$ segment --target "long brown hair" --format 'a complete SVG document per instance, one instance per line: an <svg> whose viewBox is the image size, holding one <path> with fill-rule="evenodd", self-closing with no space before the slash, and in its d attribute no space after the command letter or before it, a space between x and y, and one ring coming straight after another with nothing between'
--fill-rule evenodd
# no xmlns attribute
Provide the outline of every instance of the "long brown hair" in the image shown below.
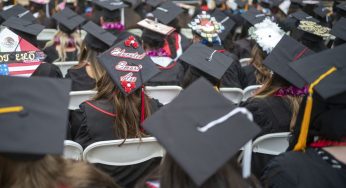
<svg viewBox="0 0 346 188"><path fill-rule="evenodd" d="M147 136L141 129L140 121L141 117L141 105L143 101L145 105L145 117L150 116L151 114L151 110L149 102L149 98L144 93L144 101L141 100L141 89L137 89L134 93L125 96L114 83L110 76L108 74L104 74L96 83L97 89L98 92L94 98L94 100L102 99L106 99L110 101L113 106L116 113L115 120L114 132L116 137L125 139L128 138L140 138L144 136Z"/></svg>
<svg viewBox="0 0 346 188"><path fill-rule="evenodd" d="M62 173L64 166L64 159L59 156L47 155L41 159L31 160L13 160L6 157L0 156L0 187L13 188L40 188L42 187L57 188L64 180Z"/></svg>
<svg viewBox="0 0 346 188"><path fill-rule="evenodd" d="M270 79L271 75L271 71L262 64L264 63L262 63L265 58L265 54L257 44L255 44L252 50L251 54L252 60L250 61L250 65L251 65L256 69L255 74L257 83L259 84L263 84L268 80Z"/></svg>
<svg viewBox="0 0 346 188"><path fill-rule="evenodd" d="M288 87L290 84L282 78L277 75L274 74L270 79L265 82L262 86L256 93L254 97L257 98L264 98L269 96L273 96L280 88L284 87ZM302 100L302 96L293 96L287 95L283 97L289 102L292 114L290 125L290 131L293 131L295 125L299 110L300 104Z"/></svg>

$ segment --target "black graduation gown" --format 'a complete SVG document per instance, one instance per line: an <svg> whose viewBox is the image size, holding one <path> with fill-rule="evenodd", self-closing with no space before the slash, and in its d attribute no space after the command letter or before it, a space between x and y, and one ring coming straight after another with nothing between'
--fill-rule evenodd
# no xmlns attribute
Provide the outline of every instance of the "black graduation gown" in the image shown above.
<svg viewBox="0 0 346 188"><path fill-rule="evenodd" d="M175 85L180 86L182 82L184 75L184 68L182 64L180 62L174 61L170 58L166 57L162 57L165 58L167 61L171 61L169 65L167 67L163 67L158 65L156 66L162 71L148 81L146 84L146 85L151 86L170 85ZM150 58L155 62L156 61L155 57Z"/></svg>
<svg viewBox="0 0 346 188"><path fill-rule="evenodd" d="M57 66L53 64L47 63L44 63L40 64L33 74L30 76L35 77L35 76L42 77L61 78L63 78L63 76L58 66Z"/></svg>
<svg viewBox="0 0 346 188"><path fill-rule="evenodd" d="M323 150L321 155L320 150L309 148L304 152L293 152L293 151L282 154L273 159L266 168L264 174L261 179L265 186L269 188L337 188L341 188L346 187L346 165L342 163L336 159L331 155ZM332 162L327 162L332 160L337 161L339 167L333 169L333 166L337 166Z"/></svg>
<svg viewBox="0 0 346 188"><path fill-rule="evenodd" d="M246 75L241 66L238 60L235 60L227 70L221 79L221 83L220 87L234 87L243 89L244 88L247 86L247 80Z"/></svg>
<svg viewBox="0 0 346 188"><path fill-rule="evenodd" d="M255 67L252 65L247 65L243 67L242 68L245 74L247 82L245 87L253 85L259 85L259 83L257 83L256 74L255 76L256 71Z"/></svg>
<svg viewBox="0 0 346 188"><path fill-rule="evenodd" d="M260 98L251 98L244 102L239 105L246 108L253 114L254 121L263 129L258 136L271 133L284 132L289 132L290 128L290 124L292 113L290 106L287 100L282 97L270 96L272 97ZM254 153L252 159L252 171L256 177L260 177L262 174L264 168L267 164L274 156L270 155Z"/></svg>
<svg viewBox="0 0 346 188"><path fill-rule="evenodd" d="M53 45L48 47L43 50L44 52L47 56L44 61L48 63L52 63L56 61L59 57L58 52L56 50L56 45ZM65 61L77 61L78 59L77 50L74 52L66 52L66 55L67 57Z"/></svg>
<svg viewBox="0 0 346 188"><path fill-rule="evenodd" d="M113 128L114 124L114 119L115 113L112 104L107 100L98 100L96 101L90 101L84 102L80 105L80 109L75 111L74 116L80 116L78 117L74 117L75 120L78 119L81 121L76 125L76 121L71 123L72 128L80 127L77 133L74 137L74 141L78 142L84 148L91 144L95 142L100 141L119 139L114 134ZM120 167L97 164L97 167L111 175L120 186L125 187L133 187L139 179L147 174L160 163L160 159L153 159L146 162L134 165ZM162 106L157 100L151 100L151 108L154 113L158 108Z"/></svg>
<svg viewBox="0 0 346 188"><path fill-rule="evenodd" d="M250 58L251 56L251 52L253 47L252 42L245 38L238 40L234 42L234 47L232 51L239 59L246 58Z"/></svg>
<svg viewBox="0 0 346 188"><path fill-rule="evenodd" d="M96 86L96 81L88 75L86 71L86 67L85 66L81 68L73 68L69 69L65 77L71 79L72 83L72 91L76 91L91 90L95 88Z"/></svg>

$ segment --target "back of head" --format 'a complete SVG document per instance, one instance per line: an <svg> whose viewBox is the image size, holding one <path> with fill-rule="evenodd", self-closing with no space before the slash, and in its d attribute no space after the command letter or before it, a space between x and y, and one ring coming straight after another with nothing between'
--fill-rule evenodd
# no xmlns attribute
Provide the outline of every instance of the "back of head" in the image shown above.
<svg viewBox="0 0 346 188"><path fill-rule="evenodd" d="M165 36L158 33L150 30L148 29L143 29L142 39L145 47L152 49L158 49L163 47L164 45L165 40Z"/></svg>

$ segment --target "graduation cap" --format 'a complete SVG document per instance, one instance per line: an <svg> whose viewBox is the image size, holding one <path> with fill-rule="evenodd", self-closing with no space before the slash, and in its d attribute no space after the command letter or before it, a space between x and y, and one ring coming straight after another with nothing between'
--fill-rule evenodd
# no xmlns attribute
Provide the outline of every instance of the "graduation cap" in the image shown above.
<svg viewBox="0 0 346 188"><path fill-rule="evenodd" d="M338 4L336 8L340 11L345 12L346 12L346 2Z"/></svg>
<svg viewBox="0 0 346 188"><path fill-rule="evenodd" d="M179 7L174 3L170 1L159 4L161 5L157 7L156 8L152 13L154 16L156 18L162 23L167 25L168 24L172 21L180 14L183 12L183 9Z"/></svg>
<svg viewBox="0 0 346 188"><path fill-rule="evenodd" d="M190 46L179 58L181 60L206 73L211 76L220 80L223 75L224 75L226 71L230 66L233 61L232 57L228 56L224 54L199 43L197 43Z"/></svg>
<svg viewBox="0 0 346 188"><path fill-rule="evenodd" d="M145 0L146 4L147 4L155 8L156 7L160 5L162 3L166 1L164 0Z"/></svg>
<svg viewBox="0 0 346 188"><path fill-rule="evenodd" d="M321 52L302 59L290 65L309 85L309 94L306 104L299 137L297 142L294 148L297 151L302 150L306 147L307 133L309 129L310 123L311 112L313 108L313 95L315 91L325 100L335 100L340 103L345 104L345 96L342 101L338 96L346 92L346 61L345 63L346 55L346 44L343 44L332 49L326 50Z"/></svg>
<svg viewBox="0 0 346 188"><path fill-rule="evenodd" d="M298 29L305 32L322 38L325 39L329 38L331 35L330 36L330 31L331 29L327 27L325 27L316 23L317 22L302 20L299 24Z"/></svg>
<svg viewBox="0 0 346 188"><path fill-rule="evenodd" d="M289 17L294 18L298 21L300 21L304 20L311 21L318 23L319 23L319 20L316 19L312 16L311 16L303 11L299 10L301 11L298 11L289 15Z"/></svg>
<svg viewBox="0 0 346 188"><path fill-rule="evenodd" d="M155 32L164 35L169 35L176 30L175 29L175 28L162 24L152 20L146 18L146 19L140 21L136 24L142 27Z"/></svg>
<svg viewBox="0 0 346 188"><path fill-rule="evenodd" d="M146 53L137 40L134 36L129 36L128 38L118 43L102 54L98 56L98 59L119 89L126 95L128 95L132 93L136 90L142 87L144 83L148 81L157 74L159 73L159 70L149 56L146 55Z"/></svg>
<svg viewBox="0 0 346 188"><path fill-rule="evenodd" d="M18 4L11 7L11 8L4 11L0 12L0 16L3 22L4 21L8 19L13 16L16 17L33 22L37 19L31 14L29 10L26 9L22 6Z"/></svg>
<svg viewBox="0 0 346 188"><path fill-rule="evenodd" d="M122 20L124 19L124 8L129 6L122 1L120 0L95 0L94 3L95 4L103 9L103 16L107 21L108 19L110 20L114 19L119 18ZM119 11L120 10L122 11Z"/></svg>
<svg viewBox="0 0 346 188"><path fill-rule="evenodd" d="M29 21L19 18L15 17L11 17L2 24L7 27L8 27L17 34L25 39L31 43L35 45L36 45L37 42L36 41L37 36L44 28L44 26L39 24L33 23Z"/></svg>
<svg viewBox="0 0 346 188"><path fill-rule="evenodd" d="M0 76L0 84L2 87L2 91L0 94L0 120L1 124L0 129L0 153L4 154L29 155L39 156L47 154L62 154L63 150L68 120L68 113L69 93L71 85L71 81L64 79L38 78L28 78L4 76Z"/></svg>
<svg viewBox="0 0 346 188"><path fill-rule="evenodd" d="M260 4L265 6L269 8L277 7L285 0L261 0Z"/></svg>
<svg viewBox="0 0 346 188"><path fill-rule="evenodd" d="M329 8L321 5L313 9L313 12L318 16L321 18L325 18L331 14L332 12Z"/></svg>
<svg viewBox="0 0 346 188"><path fill-rule="evenodd" d="M91 21L88 22L81 28L87 32L85 39L87 46L96 51L101 52L105 51L106 50L113 45L116 39L116 38L114 35L103 29Z"/></svg>
<svg viewBox="0 0 346 188"><path fill-rule="evenodd" d="M236 0L234 1L237 5L237 7L242 9L245 8L245 7L247 4L248 3L247 0Z"/></svg>
<svg viewBox="0 0 346 188"><path fill-rule="evenodd" d="M129 4L132 9L135 9L141 4L141 0L124 0L125 3Z"/></svg>
<svg viewBox="0 0 346 188"><path fill-rule="evenodd" d="M267 16L263 13L262 13L257 10L251 10L250 12L250 10L246 12L241 15L244 19L252 25L254 25L263 21L266 17Z"/></svg>
<svg viewBox="0 0 346 188"><path fill-rule="evenodd" d="M299 88L304 87L306 82L301 78L297 72L292 69L289 65L293 63L298 60L308 56L315 53L305 46L294 39L287 35L284 35L277 45L272 51L265 59L263 62L264 65L293 85Z"/></svg>
<svg viewBox="0 0 346 188"><path fill-rule="evenodd" d="M225 39L234 27L236 24L230 17L219 10L217 9L215 9L211 16L215 17L216 21L220 23L224 26L224 30L219 34L220 39L223 40Z"/></svg>
<svg viewBox="0 0 346 188"><path fill-rule="evenodd" d="M344 41L345 43L346 41L346 18L341 18L340 20L335 23L331 31L329 32L333 35L338 39L340 39Z"/></svg>
<svg viewBox="0 0 346 188"><path fill-rule="evenodd" d="M261 130L257 125L250 120L252 115L244 108L238 108L214 89L212 85L202 78L196 81L183 91L170 103L166 105L145 120L143 126L146 131L157 138L160 143L173 158L178 165L184 170L197 186L201 186L204 182L214 174L227 162L250 140Z"/></svg>
<svg viewBox="0 0 346 188"><path fill-rule="evenodd" d="M53 17L59 24L59 28L64 32L69 34L74 32L77 27L84 23L85 19L81 16L80 16L70 9L66 7L60 12L53 15Z"/></svg>

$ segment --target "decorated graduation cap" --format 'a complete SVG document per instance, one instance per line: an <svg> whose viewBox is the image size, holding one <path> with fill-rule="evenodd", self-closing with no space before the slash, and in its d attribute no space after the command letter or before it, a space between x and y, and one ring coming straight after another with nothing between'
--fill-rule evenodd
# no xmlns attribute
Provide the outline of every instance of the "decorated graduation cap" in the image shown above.
<svg viewBox="0 0 346 188"><path fill-rule="evenodd" d="M211 16L215 17L216 21L223 25L224 26L224 30L219 34L220 39L223 40L224 40L234 27L236 24L230 17L219 10L217 9L215 9Z"/></svg>
<svg viewBox="0 0 346 188"><path fill-rule="evenodd" d="M114 82L118 87L123 94L128 95L132 93L143 86L143 84L147 82L159 72L158 68L154 64L149 56L147 56L144 50L140 44L134 36L129 36L129 37L113 46L98 57L99 62L101 63Z"/></svg>
<svg viewBox="0 0 346 188"><path fill-rule="evenodd" d="M82 28L83 29L87 32L85 39L84 39L88 47L96 51L101 52L105 51L106 50L113 45L116 39L116 38L114 35L103 29L91 21L87 22Z"/></svg>
<svg viewBox="0 0 346 188"><path fill-rule="evenodd" d="M19 18L15 17L11 17L3 23L3 25L9 28L14 32L29 42L34 45L36 45L37 41L37 36L44 28L44 26Z"/></svg>
<svg viewBox="0 0 346 188"><path fill-rule="evenodd" d="M336 37L336 38L335 42L342 43L346 43L346 18L341 18L340 20L335 23L331 31L329 32Z"/></svg>
<svg viewBox="0 0 346 188"><path fill-rule="evenodd" d="M297 72L292 69L289 65L293 63L298 60L308 56L315 53L305 46L294 39L287 35L284 35L282 38L272 51L266 58L263 62L264 65L280 76L293 85L299 88L303 88L306 82L301 78Z"/></svg>
<svg viewBox="0 0 346 188"><path fill-rule="evenodd" d="M183 12L183 9L178 6L174 3L170 1L168 1L159 5L152 13L154 16L156 18L162 23L167 25L168 24L174 20L177 16Z"/></svg>
<svg viewBox="0 0 346 188"><path fill-rule="evenodd" d="M225 29L223 25L217 21L215 17L213 17L209 14L204 11L202 11L202 13L196 16L188 25L192 30L193 32L197 34L201 37L208 43L212 43L221 44L221 41L219 36Z"/></svg>
<svg viewBox="0 0 346 188"><path fill-rule="evenodd" d="M2 87L2 91L0 94L0 120L1 124L0 129L0 153L14 155L36 155L41 156L47 154L62 154L63 150L68 120L68 113L69 93L71 85L69 80L62 79L40 78L26 78L18 77L0 76L0 84Z"/></svg>
<svg viewBox="0 0 346 188"><path fill-rule="evenodd" d="M118 18L120 18L122 22L123 26L124 24L124 8L129 6L122 1L120 0L96 0L92 2L97 5L103 9L103 13L102 14L104 18L104 19L109 20L107 19L112 20Z"/></svg>
<svg viewBox="0 0 346 188"><path fill-rule="evenodd" d="M29 10L26 9L22 6L17 4L12 7L11 8L1 12L0 13L1 22L2 22L10 18L11 17L16 17L33 22L37 19L31 14Z"/></svg>
<svg viewBox="0 0 346 188"><path fill-rule="evenodd" d="M241 15L244 19L252 25L254 25L263 21L266 17L266 15L257 10L250 10L246 12Z"/></svg>
<svg viewBox="0 0 346 188"><path fill-rule="evenodd" d="M29 77L37 68L45 58L47 56L43 52L33 45L31 44L20 36L13 32L7 28L4 28L0 33L0 75L20 76L25 77Z"/></svg>
<svg viewBox="0 0 346 188"><path fill-rule="evenodd" d="M260 128L250 120L253 115L244 108L238 108L214 89L212 85L202 78L196 81L183 91L170 103L166 105L154 114L146 119L143 126L146 131L157 138L160 143L179 165L184 170L197 186L201 186L204 182L219 170L226 163L249 141L260 131Z"/></svg>
<svg viewBox="0 0 346 188"><path fill-rule="evenodd" d="M261 47L263 51L269 54L278 43L281 39L285 33L277 24L273 22L268 18L267 18L261 22L254 25L253 27L249 28L248 32L251 39L255 40L257 44Z"/></svg>
<svg viewBox="0 0 346 188"><path fill-rule="evenodd" d="M150 19L146 18L146 19L140 21L136 24L144 28L160 34L165 36L169 35L176 30L174 29L176 28L162 24Z"/></svg>
<svg viewBox="0 0 346 188"><path fill-rule="evenodd" d="M59 29L68 34L73 33L77 28L78 27L84 23L85 19L77 14L69 8L66 7L60 12L53 15L53 17L59 24Z"/></svg>
<svg viewBox="0 0 346 188"><path fill-rule="evenodd" d="M206 73L207 74L219 80L220 80L230 66L233 61L232 57L226 55L218 51L208 47L205 45L198 43L197 43L190 46L179 58L181 60Z"/></svg>
<svg viewBox="0 0 346 188"><path fill-rule="evenodd" d="M304 115L301 126L300 133L298 140L294 148L296 151L300 150L304 150L306 146L306 142L310 123L311 112L313 108L313 96L314 92L317 92L319 96L326 100L335 100L340 103L345 104L345 100L340 100L337 96L346 92L346 61L345 63L346 55L346 44L327 50L321 52L307 57L297 61L297 62L290 65L292 69L298 73L309 85L309 96L308 96L305 108Z"/></svg>
<svg viewBox="0 0 346 188"><path fill-rule="evenodd" d="M304 32L314 35L318 37L320 37L324 39L328 39L331 35L330 34L330 28L320 25L315 22L311 21L302 20L299 24L298 29Z"/></svg>

